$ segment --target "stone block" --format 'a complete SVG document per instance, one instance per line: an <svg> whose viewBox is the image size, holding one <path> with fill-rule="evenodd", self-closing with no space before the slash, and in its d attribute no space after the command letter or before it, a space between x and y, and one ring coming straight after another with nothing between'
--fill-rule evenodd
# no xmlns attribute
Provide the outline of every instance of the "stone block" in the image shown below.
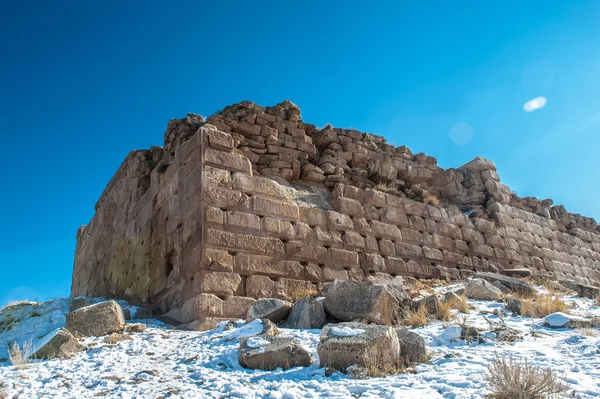
<svg viewBox="0 0 600 399"><path fill-rule="evenodd" d="M396 240L401 240L402 238L401 230L395 225L385 223L374 220L373 219L370 223L372 233L377 237L385 237L390 238Z"/></svg>
<svg viewBox="0 0 600 399"><path fill-rule="evenodd" d="M196 275L194 279L194 294L207 293L211 293L217 295L226 295L224 296L232 295L237 292L242 281L241 277L238 273L226 272L200 271Z"/></svg>
<svg viewBox="0 0 600 399"><path fill-rule="evenodd" d="M332 264L335 264L344 267L359 267L359 261L358 252L341 249L331 248L328 249L329 253L329 257Z"/></svg>
<svg viewBox="0 0 600 399"><path fill-rule="evenodd" d="M280 184L273 180L268 178L253 176L241 173L233 173L233 188L246 193L259 194L280 198L287 199L285 191Z"/></svg>
<svg viewBox="0 0 600 399"><path fill-rule="evenodd" d="M299 213L298 206L294 203L258 196L254 196L252 197L254 211L264 215L271 215L278 216L294 220L299 220Z"/></svg>
<svg viewBox="0 0 600 399"><path fill-rule="evenodd" d="M226 211L227 219L227 225L233 226L245 229L253 229L260 230L260 219L258 215L243 212L235 211Z"/></svg>
<svg viewBox="0 0 600 399"><path fill-rule="evenodd" d="M334 207L341 213L350 216L359 217L363 217L363 208L361 203L357 200L352 199L350 198L340 197L334 200Z"/></svg>
<svg viewBox="0 0 600 399"><path fill-rule="evenodd" d="M330 211L326 211L327 220L327 224L330 230L340 230L344 231L353 229L353 224L352 220L349 216L342 214L338 212Z"/></svg>
<svg viewBox="0 0 600 399"><path fill-rule="evenodd" d="M246 173L252 175L252 166L248 158L239 154L219 151L209 148L205 150L205 164L232 171L236 171Z"/></svg>
<svg viewBox="0 0 600 399"><path fill-rule="evenodd" d="M346 231L343 236L344 244L344 249L357 250L363 250L365 247L365 240L363 236L355 232L351 231Z"/></svg>
<svg viewBox="0 0 600 399"><path fill-rule="evenodd" d="M230 134L216 130L210 129L212 130L205 129L205 133L208 139L208 142L211 147L221 150L231 151L234 147L233 137Z"/></svg>
<svg viewBox="0 0 600 399"><path fill-rule="evenodd" d="M328 218L326 213L322 210L318 208L299 206L299 215L300 221L305 223L312 227L317 226L327 228L328 222Z"/></svg>
<svg viewBox="0 0 600 399"><path fill-rule="evenodd" d="M404 242L396 242L396 252L399 257L414 258L419 258L423 256L423 251L420 246Z"/></svg>
<svg viewBox="0 0 600 399"><path fill-rule="evenodd" d="M239 250L259 253L282 254L284 253L284 245L280 239L268 237L264 237L234 233L208 228L206 232L206 243L215 247L228 248L235 250Z"/></svg>

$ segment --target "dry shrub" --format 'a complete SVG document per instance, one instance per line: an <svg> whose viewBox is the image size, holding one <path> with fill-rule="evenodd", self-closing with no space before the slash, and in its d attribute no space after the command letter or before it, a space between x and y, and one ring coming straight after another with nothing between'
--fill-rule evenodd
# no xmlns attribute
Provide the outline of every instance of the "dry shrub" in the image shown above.
<svg viewBox="0 0 600 399"><path fill-rule="evenodd" d="M535 299L527 300L522 300L522 315L529 317L544 317L550 314L558 312L566 312L567 306L559 297L551 295L539 295Z"/></svg>
<svg viewBox="0 0 600 399"><path fill-rule="evenodd" d="M0 399L7 399L8 397L8 395L6 391L6 385L4 381L0 380Z"/></svg>
<svg viewBox="0 0 600 399"><path fill-rule="evenodd" d="M411 326L413 328L423 327L427 325L427 315L426 310L424 306L420 306L417 311L408 311L406 319L406 324Z"/></svg>
<svg viewBox="0 0 600 399"><path fill-rule="evenodd" d="M117 343L121 341L127 340L131 340L132 338L124 334L120 333L113 333L106 338L104 339L104 343L111 345L115 345Z"/></svg>
<svg viewBox="0 0 600 399"><path fill-rule="evenodd" d="M21 345L14 341L8 345L8 350L9 360L12 365L18 368L23 367L32 361L31 357L33 353L33 345L31 341L25 342Z"/></svg>
<svg viewBox="0 0 600 399"><path fill-rule="evenodd" d="M467 298L465 295L461 295L451 301L452 303L452 307L457 310L461 313L465 313L465 314L469 313L470 307L467 302Z"/></svg>
<svg viewBox="0 0 600 399"><path fill-rule="evenodd" d="M524 362L518 362L512 359L512 354L508 359L504 356L501 357L497 354L488 367L485 379L488 384L490 392L489 397L493 399L540 399L551 398L566 392L569 388L567 384L560 380L556 374L549 368L545 369L532 365L525 360Z"/></svg>
<svg viewBox="0 0 600 399"><path fill-rule="evenodd" d="M452 311L453 307L455 301L453 300L449 300L451 301L440 301L437 311L437 315L436 315L439 320L446 321L450 321L452 318L452 314L451 309Z"/></svg>
<svg viewBox="0 0 600 399"><path fill-rule="evenodd" d="M434 206L438 206L440 204L440 200L434 195L433 194L429 194L425 202Z"/></svg>
<svg viewBox="0 0 600 399"><path fill-rule="evenodd" d="M292 298L294 302L306 296L313 297L319 296L318 295L318 291L314 289L305 289L303 290L297 291L293 294Z"/></svg>

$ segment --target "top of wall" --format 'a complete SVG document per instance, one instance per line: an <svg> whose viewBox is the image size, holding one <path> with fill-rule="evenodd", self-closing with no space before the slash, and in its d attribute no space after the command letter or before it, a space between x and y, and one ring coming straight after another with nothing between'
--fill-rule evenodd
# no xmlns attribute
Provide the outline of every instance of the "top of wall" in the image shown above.
<svg viewBox="0 0 600 399"><path fill-rule="evenodd" d="M457 168L441 169L436 159L423 153L414 154L405 146L396 147L387 143L383 137L350 129L336 128L328 125L321 129L302 120L299 107L287 100L272 107L263 107L248 101L231 105L206 119L200 115L188 114L184 119L171 119L164 136L164 147L130 153L109 184L98 202L99 205L120 178L137 178L141 196L151 182L149 176L153 168L167 168L177 149L207 123L232 135L236 149L251 161L254 174L293 182L299 180L333 189L336 184L343 183L363 188L375 188L388 193L428 203L438 204L450 210L464 212L485 218L491 216L489 209L492 204L508 205L556 222L559 230L574 234L579 229L600 234L600 228L594 219L567 212L563 205L554 205L551 199L540 200L533 197L520 198L501 182L493 161L478 157Z"/></svg>

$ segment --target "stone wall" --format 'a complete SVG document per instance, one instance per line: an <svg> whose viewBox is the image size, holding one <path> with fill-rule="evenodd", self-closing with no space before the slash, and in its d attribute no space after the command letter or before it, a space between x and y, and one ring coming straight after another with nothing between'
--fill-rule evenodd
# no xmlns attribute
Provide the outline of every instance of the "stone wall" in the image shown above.
<svg viewBox="0 0 600 399"><path fill-rule="evenodd" d="M165 136L165 147L130 153L97 203L94 219L79 231L71 295L124 297L153 305L157 311L193 328L208 328L224 318L243 317L253 301L260 297L294 298L338 277L359 280L376 273L424 278L460 279L475 271L497 271L525 266L540 276L594 285L600 281L600 236L594 220L570 214L550 200L521 199L501 184L493 162L478 158L458 168L445 170L438 167L435 158L422 154L412 154L408 148L388 145L382 137L328 126L321 130L302 121L298 107L287 101L267 109L249 102L233 105L205 120L196 114L170 122Z"/></svg>

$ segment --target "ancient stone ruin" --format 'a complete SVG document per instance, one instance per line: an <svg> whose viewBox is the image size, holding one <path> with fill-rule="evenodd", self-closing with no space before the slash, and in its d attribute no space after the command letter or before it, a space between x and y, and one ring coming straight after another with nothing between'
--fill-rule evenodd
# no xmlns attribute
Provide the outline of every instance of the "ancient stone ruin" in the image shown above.
<svg viewBox="0 0 600 399"><path fill-rule="evenodd" d="M567 212L563 206L552 206L552 201L518 197L500 182L494 163L479 157L457 169L439 169L436 159L423 153L414 154L406 147L393 147L380 136L327 126L320 129L301 120L299 107L288 101L265 108L250 102L235 104L208 118L192 114L181 120L170 120L162 147L130 152L95 206L96 213L88 225L79 228L72 285L72 296L109 296L147 304L165 316L195 329L212 328L216 322L231 318L245 318L249 307L259 298L295 299L320 288L320 284L337 278L360 280L374 274L440 279L460 279L472 273L528 268L533 275L585 285L597 285L600 281L600 230L594 220Z"/></svg>

